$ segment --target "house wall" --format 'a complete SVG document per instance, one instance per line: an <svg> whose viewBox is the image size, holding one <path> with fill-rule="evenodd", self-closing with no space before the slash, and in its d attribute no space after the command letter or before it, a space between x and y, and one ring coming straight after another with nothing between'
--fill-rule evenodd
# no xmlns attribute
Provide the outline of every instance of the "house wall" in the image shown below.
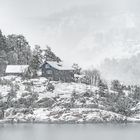
<svg viewBox="0 0 140 140"><path fill-rule="evenodd" d="M60 70L62 71L56 70L54 72L54 80L58 81L59 79L59 81L68 82L74 81L74 75L71 71L67 70L62 70L64 71Z"/></svg>
<svg viewBox="0 0 140 140"><path fill-rule="evenodd" d="M73 71L67 70L58 70L50 66L49 66L46 68L45 64L42 68L42 76L43 76L51 80L58 81L69 82L74 81L74 75ZM50 70L52 72L50 75Z"/></svg>

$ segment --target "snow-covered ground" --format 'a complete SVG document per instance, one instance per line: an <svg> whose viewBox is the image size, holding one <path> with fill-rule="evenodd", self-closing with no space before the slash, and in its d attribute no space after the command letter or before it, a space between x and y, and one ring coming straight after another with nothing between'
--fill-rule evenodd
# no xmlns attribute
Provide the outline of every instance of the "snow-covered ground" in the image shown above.
<svg viewBox="0 0 140 140"><path fill-rule="evenodd" d="M11 108L7 110L6 111L6 116L7 116L4 121L7 122L35 122L56 123L97 123L112 122L116 122L118 123L125 122L126 118L124 116L114 113L98 109L79 108L68 109L59 107L56 107L51 109L47 108L43 108L33 109L33 112L31 113L24 114L23 111L23 109L15 109ZM15 111L19 112L14 115L13 115Z"/></svg>
<svg viewBox="0 0 140 140"><path fill-rule="evenodd" d="M41 77L36 79L24 80L20 77L12 76L6 76L1 78L0 89L0 109L1 107L0 114L1 122L35 122L58 123L85 123L108 122L126 122L127 118L125 116L115 113L106 110L106 106L102 102L102 100L99 100L99 95L96 94L96 91L98 91L98 87L91 86L79 83L66 83L51 81L52 85L55 87L53 91L47 91L48 79ZM12 96L10 103L7 103L7 96L12 93L16 96ZM132 122L134 121L138 121L140 118L135 117L133 118L128 118L128 120ZM10 105L6 109L2 109L6 104ZM85 95L89 90L92 96ZM74 93L76 93L76 98L72 98ZM4 115L2 118L2 114Z"/></svg>

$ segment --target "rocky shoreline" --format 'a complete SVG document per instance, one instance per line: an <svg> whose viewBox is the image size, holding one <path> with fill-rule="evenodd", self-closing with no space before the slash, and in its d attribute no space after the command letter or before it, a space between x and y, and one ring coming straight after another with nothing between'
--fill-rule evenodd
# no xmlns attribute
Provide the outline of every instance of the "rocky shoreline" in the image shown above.
<svg viewBox="0 0 140 140"><path fill-rule="evenodd" d="M125 116L110 112L98 109L76 108L78 109L67 109L56 107L58 108L49 109L45 108L33 109L17 109L11 108L7 110L6 109L5 116L6 116L2 121L1 119L0 123L57 123L55 124L62 123L73 123L77 124L88 123L127 123L128 121L126 117Z"/></svg>

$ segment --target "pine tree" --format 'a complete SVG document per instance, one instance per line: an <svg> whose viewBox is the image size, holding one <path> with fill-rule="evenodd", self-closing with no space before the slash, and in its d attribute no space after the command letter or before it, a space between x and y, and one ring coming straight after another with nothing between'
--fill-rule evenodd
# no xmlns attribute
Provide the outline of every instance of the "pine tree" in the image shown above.
<svg viewBox="0 0 140 140"><path fill-rule="evenodd" d="M36 77L37 75L37 71L39 70L40 66L42 63L42 54L41 56L42 50L41 52L40 46L36 45L34 50L32 56L29 67L29 69L33 77Z"/></svg>
<svg viewBox="0 0 140 140"><path fill-rule="evenodd" d="M7 63L7 58L6 54L4 50L1 50L0 53L0 75L3 75L5 71Z"/></svg>
<svg viewBox="0 0 140 140"><path fill-rule="evenodd" d="M106 92L107 94L108 88L108 87L106 83L101 80L100 79L98 85L99 89L99 93L101 96L105 96Z"/></svg>
<svg viewBox="0 0 140 140"><path fill-rule="evenodd" d="M47 49L42 50L44 51L44 57L45 61L52 61L61 62L61 59L60 58L56 56L54 52L53 53L51 49L48 45L46 48Z"/></svg>
<svg viewBox="0 0 140 140"><path fill-rule="evenodd" d="M117 92L122 93L122 89L123 91L122 86L118 80L113 80L111 83L111 89Z"/></svg>
<svg viewBox="0 0 140 140"><path fill-rule="evenodd" d="M133 94L131 95L134 100L139 101L140 99L140 87L138 86L134 86Z"/></svg>
<svg viewBox="0 0 140 140"><path fill-rule="evenodd" d="M14 59L16 55L17 62L16 60L16 64L20 64L22 65L29 64L29 63L31 56L31 51L30 46L26 39L23 35L17 35L11 34L13 35L8 35L6 40L8 48L8 53L10 53L11 57L12 58ZM12 64L13 61L10 60L10 57L8 60L10 65L11 64Z"/></svg>
<svg viewBox="0 0 140 140"><path fill-rule="evenodd" d="M7 57L6 53L7 49L6 38L2 33L1 29L0 32L0 75L3 75L5 71L7 62Z"/></svg>
<svg viewBox="0 0 140 140"><path fill-rule="evenodd" d="M0 32L0 51L4 50L6 52L7 51L7 47L6 38L2 33L1 29Z"/></svg>

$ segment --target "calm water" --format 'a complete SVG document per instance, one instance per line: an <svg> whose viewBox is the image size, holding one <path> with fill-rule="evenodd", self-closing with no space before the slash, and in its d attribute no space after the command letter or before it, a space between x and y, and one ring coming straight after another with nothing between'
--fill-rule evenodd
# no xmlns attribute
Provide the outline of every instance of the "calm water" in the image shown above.
<svg viewBox="0 0 140 140"><path fill-rule="evenodd" d="M77 125L71 124L56 124L58 125L50 124L13 124L15 125L10 124L6 124L4 125L0 125L0 140L140 140L140 124L131 124L123 125L125 124L117 125L109 124L105 125L101 124L82 124Z"/></svg>

